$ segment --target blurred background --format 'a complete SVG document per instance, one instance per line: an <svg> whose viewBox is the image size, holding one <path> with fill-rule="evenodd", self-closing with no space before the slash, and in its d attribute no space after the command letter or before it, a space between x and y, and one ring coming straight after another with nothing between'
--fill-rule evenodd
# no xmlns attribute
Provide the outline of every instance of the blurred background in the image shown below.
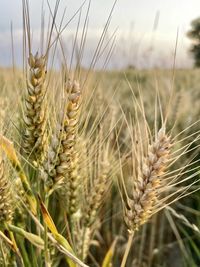
<svg viewBox="0 0 200 267"><path fill-rule="evenodd" d="M108 35L112 36L113 33L116 37L114 55L112 56L108 68L117 69L132 66L139 68L148 68L155 67L172 68L174 50L176 45L176 37L178 31L178 42L176 60L176 67L187 68L192 66L191 56L188 52L191 41L187 38L186 33L190 28L190 22L200 15L200 4L199 0L170 0L166 1L160 0L117 0L112 16L111 23L109 27ZM12 65L11 46L11 27L13 31L15 62L17 66L22 66L22 40L23 36L22 15L22 0L1 0L0 5L0 65L4 66L8 66ZM87 43L82 64L87 67L89 63L89 59L96 46L104 26L114 3L114 0L92 0L89 15L89 20L87 38ZM30 0L31 27L33 31L33 41L36 47L39 45L41 22L40 17L42 6L45 11L46 28L48 24L49 8L46 1L38 0ZM66 7L66 10L63 21L63 25L69 21L78 9L83 4L83 0L61 0L57 18L57 24L59 25ZM78 15L72 19L62 37L67 50L75 33L78 19ZM79 28L83 27L84 21L84 14L87 10L88 1L83 8L82 21ZM49 4L53 11L56 2L55 0L49 0Z"/></svg>

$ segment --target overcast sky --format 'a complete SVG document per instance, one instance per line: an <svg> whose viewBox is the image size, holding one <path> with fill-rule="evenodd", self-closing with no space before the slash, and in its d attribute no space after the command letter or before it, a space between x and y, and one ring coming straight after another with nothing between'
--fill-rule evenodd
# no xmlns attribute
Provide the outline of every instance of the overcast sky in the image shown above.
<svg viewBox="0 0 200 267"><path fill-rule="evenodd" d="M111 60L111 65L115 67L120 67L124 65L131 64L142 67L155 66L168 66L172 63L177 31L179 28L179 35L177 59L177 64L184 66L191 64L188 53L188 49L190 42L185 35L190 26L191 21L200 15L200 0L118 0L113 12L111 24L109 30L110 36L115 29L117 30L116 48ZM14 35L15 56L17 64L20 64L21 49L22 43L22 7L21 0L0 0L0 65L7 65L11 64L11 56L10 25L12 20ZM92 0L89 17L88 46L88 50L91 48L100 35L114 1L112 0ZM31 26L37 40L40 27L40 19L42 0L30 0ZM82 0L61 0L57 20L58 25L65 7L67 7L64 22L67 22L84 1ZM78 16L68 27L63 38L73 33L76 28ZM56 0L49 0L52 10ZM46 5L45 10L46 16L50 13ZM86 11L87 1L83 13L83 18ZM87 63L87 50L85 62ZM155 28L155 21L158 23Z"/></svg>

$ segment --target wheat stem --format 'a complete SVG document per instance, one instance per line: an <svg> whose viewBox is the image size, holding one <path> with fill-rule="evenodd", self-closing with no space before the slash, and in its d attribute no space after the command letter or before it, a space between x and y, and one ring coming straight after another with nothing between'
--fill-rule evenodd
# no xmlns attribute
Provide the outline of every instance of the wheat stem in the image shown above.
<svg viewBox="0 0 200 267"><path fill-rule="evenodd" d="M119 267L125 267L127 260L129 254L133 239L134 235L134 232L130 232L132 233L129 233L129 236L125 251L124 256L123 254L123 258L121 264L121 266Z"/></svg>

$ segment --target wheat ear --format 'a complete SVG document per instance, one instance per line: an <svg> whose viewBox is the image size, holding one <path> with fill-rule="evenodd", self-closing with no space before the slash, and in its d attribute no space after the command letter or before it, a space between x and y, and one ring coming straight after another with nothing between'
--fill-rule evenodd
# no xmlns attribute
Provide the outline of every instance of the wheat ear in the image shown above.
<svg viewBox="0 0 200 267"><path fill-rule="evenodd" d="M171 145L170 138L165 131L164 125L158 132L153 143L148 145L147 151L147 155L141 155L137 158L141 160L137 165L137 176L134 180L133 189L131 197L129 197L125 187L123 188L124 192L121 192L122 194L124 213L124 218L129 231L129 238L124 256L121 265L121 267L125 266L135 231L137 231L142 224L146 223L153 214L157 207L159 202L160 193L159 188L164 184L162 180L162 176L163 176L167 167L167 163L169 162L170 150Z"/></svg>
<svg viewBox="0 0 200 267"><path fill-rule="evenodd" d="M107 192L109 188L110 177L109 176L110 165L108 161L104 160L101 164L101 168L102 168L100 173L99 176L94 179L94 183L86 194L85 197L85 201L82 210L83 227L80 232L76 238L78 241L77 243L79 252L78 252L82 259L85 260L88 254L89 249L91 242L91 238L93 234L96 227L94 224L96 221L96 217L97 219L98 212L104 200L105 195Z"/></svg>
<svg viewBox="0 0 200 267"><path fill-rule="evenodd" d="M4 162L0 154L0 227L4 227L5 223L9 223L12 221L13 215L13 208L12 197L10 189L10 185L8 180L4 173Z"/></svg>
<svg viewBox="0 0 200 267"><path fill-rule="evenodd" d="M148 146L148 153L146 157L144 157L141 166L138 170L138 177L135 178L132 195L132 198L128 197L125 201L125 221L130 231L133 232L137 231L141 225L148 221L152 214L155 206L159 200L158 188L160 188L162 181L161 183L162 176L167 166L168 159L169 159L171 143L170 142L170 137L167 136L164 128L161 128L158 133L156 139L153 143Z"/></svg>
<svg viewBox="0 0 200 267"><path fill-rule="evenodd" d="M94 221L97 215L99 209L102 204L104 196L107 191L109 187L109 169L110 165L109 162L105 161L101 163L102 167L102 173L100 173L99 177L96 178L94 182L93 189L92 187L91 192L88 192L86 196L86 205L84 205L84 210L83 214L85 214L84 217L84 222L85 226L89 227Z"/></svg>
<svg viewBox="0 0 200 267"><path fill-rule="evenodd" d="M73 83L69 83L69 86L67 87L69 95L68 98L68 102L66 110L66 114L64 126L64 130L66 134L66 139L62 142L63 148L63 153L60 153L61 171L62 174L62 162L66 169L66 182L68 194L68 212L71 214L75 213L79 208L78 201L78 197L80 177L78 171L78 152L75 146L76 145L78 128L79 117L79 113L81 102L81 93L80 86L78 82L74 81Z"/></svg>
<svg viewBox="0 0 200 267"><path fill-rule="evenodd" d="M31 53L28 60L29 68L29 79L27 79L27 94L25 99L24 116L23 116L25 127L23 138L23 144L22 144L24 152L32 159L36 161L42 157L44 149L44 144L46 140L45 129L46 131L45 109L45 105L44 101L45 95L45 86L44 86L46 75L46 58L43 56L38 56L37 52L34 57Z"/></svg>
<svg viewBox="0 0 200 267"><path fill-rule="evenodd" d="M62 121L58 123L55 133L52 139L50 144L48 153L48 157L44 166L45 171L52 180L53 184L63 184L67 186L65 192L67 195L67 200L68 212L71 214L75 213L77 209L77 202L79 185L78 164L78 154L75 146L76 144L77 135L79 118L79 113L81 101L81 93L80 86L78 82L69 80L67 84L66 89L68 95L65 107L63 116L62 116Z"/></svg>

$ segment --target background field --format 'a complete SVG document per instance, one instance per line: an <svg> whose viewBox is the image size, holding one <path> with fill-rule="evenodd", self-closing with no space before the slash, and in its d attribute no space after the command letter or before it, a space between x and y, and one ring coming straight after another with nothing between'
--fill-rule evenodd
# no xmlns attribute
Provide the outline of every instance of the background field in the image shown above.
<svg viewBox="0 0 200 267"><path fill-rule="evenodd" d="M97 71L92 73L89 85L89 92L93 92L92 109L91 120L95 120L95 113L98 118L100 112L105 112L104 117L110 109L114 108L116 118L120 118L125 113L127 117L134 116L134 109L133 92L138 95L138 87L141 93L148 122L151 128L154 124L154 108L156 89L160 92L163 109L167 106L169 99L170 91L174 88L174 98L170 105L171 112L168 128L173 127L175 123L174 134L182 131L192 123L199 120L200 107L199 103L200 99L200 72L198 69L182 70L161 70L157 69L149 70L128 69L119 71ZM133 266L137 267L148 266L162 267L175 266L200 266L199 235L200 221L199 212L200 204L199 191L171 205L179 215L173 213L171 210L165 209L157 214L146 224L142 227L135 237L130 254L127 266ZM113 266L119 266L126 242L127 231L124 223L121 203L117 185L114 181L112 189L103 202L103 206L99 214L99 225L94 235L95 242L91 247L91 254L88 259L90 266L100 266L106 253L114 240L117 238L117 243L113 259ZM22 72L16 69L10 69L0 68L0 83L1 91L0 95L1 115L1 129L4 134L14 141L17 150L20 151L20 113L22 97L25 91L25 85ZM49 98L53 105L47 110L50 116L49 123L52 122L52 114L55 114L59 106L59 94L58 78L54 84L55 77L61 77L59 72L52 72L49 77L50 81L48 88ZM120 124L121 129L120 134L121 134L120 141L122 145L122 154L130 144L130 142L127 132L127 124ZM194 129L190 130L185 135L190 135ZM196 160L198 157L198 147L196 149L197 153ZM100 118L100 124L105 120ZM179 167L183 162L178 162ZM51 211L54 218L54 210ZM198 188L198 183L194 188ZM186 216L187 221L182 216ZM198 132L198 124L196 129Z"/></svg>

